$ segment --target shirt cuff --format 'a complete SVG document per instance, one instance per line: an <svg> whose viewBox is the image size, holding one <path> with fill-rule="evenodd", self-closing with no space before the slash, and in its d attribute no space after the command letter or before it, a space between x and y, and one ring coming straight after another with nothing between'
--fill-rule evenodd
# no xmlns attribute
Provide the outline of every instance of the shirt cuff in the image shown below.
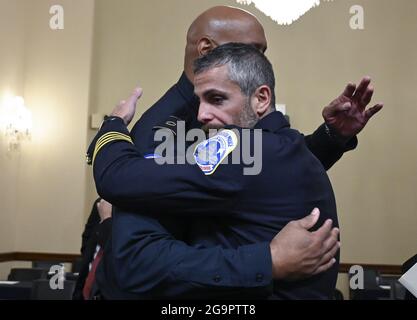
<svg viewBox="0 0 417 320"><path fill-rule="evenodd" d="M320 142L324 144L329 144L334 146L340 149L344 152L352 150L356 148L358 144L357 135L347 139L338 134L332 127L324 123L316 130L315 134Z"/></svg>
<svg viewBox="0 0 417 320"><path fill-rule="evenodd" d="M269 242L255 244L243 246L238 249L239 251L240 263L241 263L239 272L242 278L241 278L245 287L264 287L268 286L272 284L272 261Z"/></svg>
<svg viewBox="0 0 417 320"><path fill-rule="evenodd" d="M173 279L187 282L191 282L210 287L220 287L237 289L252 288L263 288L272 286L272 262L269 243L260 243L240 246L236 249L224 249L216 247L193 250L189 251L189 247L185 247L185 255L179 260L181 260L172 270Z"/></svg>

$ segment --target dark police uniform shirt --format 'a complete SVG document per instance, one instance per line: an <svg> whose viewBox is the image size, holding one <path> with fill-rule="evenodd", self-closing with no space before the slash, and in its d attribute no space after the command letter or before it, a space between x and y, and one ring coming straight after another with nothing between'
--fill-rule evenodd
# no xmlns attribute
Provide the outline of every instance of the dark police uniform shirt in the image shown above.
<svg viewBox="0 0 417 320"><path fill-rule="evenodd" d="M198 128L202 125L197 120L199 101L194 92L194 87L185 74L183 73L177 83L167 91L163 97L145 112L131 130L130 135L139 152L145 155L153 154L157 144L154 140L154 135L157 129L165 128L175 131L176 127L175 122L179 120L186 121L187 129ZM330 169L342 156L346 152L356 148L358 141L356 136L346 142L338 137L336 133L329 134L323 123L312 135L305 136L305 141L307 146L310 150L320 161L326 170ZM93 151L90 146L89 155Z"/></svg>
<svg viewBox="0 0 417 320"><path fill-rule="evenodd" d="M206 166L186 164L159 165L152 159L144 159L131 142L121 139L104 144L94 157L94 176L98 193L105 199L124 210L135 210L139 208L148 215L172 214L187 223L187 216L202 218L203 225L195 230L194 239L198 243L209 247L219 245L224 249L237 248L241 245L268 242L290 221L304 217L316 206L321 210L321 223L326 219L332 219L337 227L336 207L332 189L326 173L322 165L311 153L306 146L302 135L291 129L281 113L273 112L260 121L256 127L262 130L262 169L260 174L251 176L243 174L244 164L221 164L215 170L210 169L210 176L204 173ZM302 299L323 299L331 297L336 284L338 263L328 271L304 281L288 283L277 283L274 287L274 292L279 298ZM101 139L116 133L128 135L127 129L120 118L105 124L100 131ZM194 267L187 270L188 278L197 282L202 272ZM220 276L214 281L230 284L236 275L232 273ZM158 258L148 257L146 269L159 268ZM120 253L129 243L125 243L121 247L113 242L113 253L117 260ZM229 143L235 148L228 158L231 163L233 152L240 152L241 143L237 140ZM210 156L218 154L221 150L213 150L209 144L205 144ZM204 223L207 217L215 219L216 223L208 224ZM258 272L257 281L263 281L264 274ZM130 247L137 242L130 239Z"/></svg>
<svg viewBox="0 0 417 320"><path fill-rule="evenodd" d="M170 214L156 217L148 216L144 210L137 208L134 213L115 207L113 213L113 224L112 239L107 244L103 258L98 268L96 277L102 296L109 299L152 298L175 297L195 297L203 292L205 296L226 297L238 289L244 294L245 289L257 296L269 295L272 281L269 243L260 243L241 247L236 250L225 250L219 246L208 248L190 247L183 242L185 230L191 228L191 219L185 222ZM155 131L163 127L169 130L177 130L171 123L180 120L186 120L187 128L200 127L197 120L198 100L193 91L193 86L184 73L178 82L153 106L144 113L131 132L131 136L140 153L147 157L154 152L155 144L153 139ZM190 266L202 272L198 282L189 280L187 271ZM236 274L236 279L227 284L217 282L218 278L231 273ZM90 163L100 134L95 137L87 153ZM255 276L258 274L264 274L262 281Z"/></svg>
<svg viewBox="0 0 417 320"><path fill-rule="evenodd" d="M205 239L200 245L201 235L193 239L195 232L187 239L194 244L195 248L186 247L184 243L173 238L172 235L181 240L182 229L178 232L178 226L190 229L190 222L195 221L198 228L200 218L182 221L169 210L168 216L153 217L144 215L144 210L135 208L135 212L116 212L114 219L113 242L118 246L116 258L111 257L113 251L110 245L106 253L108 263L100 267L97 275L108 297L127 297L127 295L112 296L111 293L117 291L110 285L113 281L121 283L124 292L129 291L145 297L150 293L150 297L167 296L177 296L205 292L217 295L230 292L232 288L252 288L252 293L257 291L253 289L267 288L271 280L269 244L265 242L240 247L236 250L225 249L224 244ZM132 130L131 135L142 156L153 153L155 145L153 135L156 129L163 127L173 130L172 122L179 119L186 120L189 128L199 126L196 117L199 103L193 93L193 86L183 74L178 82L152 107L146 112ZM305 141L311 150L320 160L327 170L341 157L344 152L354 148L357 142L356 137L344 145L336 142L326 133L322 125L313 135L305 137ZM166 251L161 250L164 246L158 246L156 242L143 241L150 234L157 234L159 238L167 247L174 243L180 247L180 255L176 250ZM154 263L145 264L147 257L161 256L158 262L160 268L156 268ZM90 147L90 156L97 140L103 132L100 132ZM131 239L137 239L136 249L131 244L135 242ZM138 252L144 253L147 248L146 254L138 256ZM209 249L201 249L208 245ZM126 270L126 264L131 268ZM116 276L113 269L117 269ZM180 212L179 216L185 214Z"/></svg>

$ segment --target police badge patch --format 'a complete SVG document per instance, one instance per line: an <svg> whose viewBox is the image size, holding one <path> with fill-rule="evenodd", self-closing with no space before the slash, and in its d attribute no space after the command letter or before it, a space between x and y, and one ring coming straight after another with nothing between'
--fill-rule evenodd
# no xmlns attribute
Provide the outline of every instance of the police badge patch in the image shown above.
<svg viewBox="0 0 417 320"><path fill-rule="evenodd" d="M194 157L196 162L205 175L209 175L213 174L219 165L236 147L238 143L238 139L236 133L231 130L223 130L213 137L202 142L196 146L194 153Z"/></svg>

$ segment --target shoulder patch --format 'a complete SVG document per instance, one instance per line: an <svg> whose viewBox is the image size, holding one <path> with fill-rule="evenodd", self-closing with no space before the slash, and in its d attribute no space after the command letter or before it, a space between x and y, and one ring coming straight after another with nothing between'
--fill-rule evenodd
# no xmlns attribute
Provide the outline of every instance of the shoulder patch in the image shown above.
<svg viewBox="0 0 417 320"><path fill-rule="evenodd" d="M194 154L194 158L196 162L205 175L210 175L214 173L219 165L236 147L238 143L238 139L236 133L231 130L223 130L213 137L204 141L197 145Z"/></svg>

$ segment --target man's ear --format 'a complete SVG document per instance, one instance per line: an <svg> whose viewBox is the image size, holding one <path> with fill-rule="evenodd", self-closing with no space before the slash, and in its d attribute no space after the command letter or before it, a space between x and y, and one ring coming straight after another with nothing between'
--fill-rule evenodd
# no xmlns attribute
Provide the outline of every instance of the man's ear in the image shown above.
<svg viewBox="0 0 417 320"><path fill-rule="evenodd" d="M215 48L215 44L211 41L211 39L207 37L204 37L200 39L197 44L197 48L199 56L200 57L205 55L213 49Z"/></svg>
<svg viewBox="0 0 417 320"><path fill-rule="evenodd" d="M272 97L272 93L270 88L266 85L261 85L263 86L258 87L255 92L252 96L252 107L254 111L260 118L266 114L270 109L270 106Z"/></svg>

